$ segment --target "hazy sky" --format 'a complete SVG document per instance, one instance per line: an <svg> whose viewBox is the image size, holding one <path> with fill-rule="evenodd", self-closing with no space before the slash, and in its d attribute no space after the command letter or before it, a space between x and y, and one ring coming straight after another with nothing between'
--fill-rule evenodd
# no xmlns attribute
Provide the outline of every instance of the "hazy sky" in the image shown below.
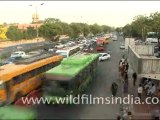
<svg viewBox="0 0 160 120"><path fill-rule="evenodd" d="M140 15L148 15L151 13L155 12L160 11L160 1L0 1L0 23L6 22L9 23L17 22L18 23L29 23L33 20L31 18L33 13L35 13L36 9L35 5L36 7L37 5L39 15L42 20L49 17L55 18L59 18L62 21L70 23L71 22L80 22L85 23L83 22L90 24L97 23L101 25L103 24L111 26L120 27L126 25L126 24L131 22L135 16ZM39 4L44 3L43 7ZM29 6L31 4L34 6Z"/></svg>

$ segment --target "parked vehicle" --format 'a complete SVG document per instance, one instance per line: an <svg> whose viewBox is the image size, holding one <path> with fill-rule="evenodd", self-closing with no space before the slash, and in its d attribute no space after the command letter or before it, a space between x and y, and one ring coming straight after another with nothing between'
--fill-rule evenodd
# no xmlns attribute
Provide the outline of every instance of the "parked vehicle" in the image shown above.
<svg viewBox="0 0 160 120"><path fill-rule="evenodd" d="M99 55L99 61L102 61L110 59L111 57L109 53L99 53L100 57Z"/></svg>
<svg viewBox="0 0 160 120"><path fill-rule="evenodd" d="M25 55L27 54L23 51L15 51L17 52L13 52L10 57L13 58L24 58L29 56L27 55Z"/></svg>

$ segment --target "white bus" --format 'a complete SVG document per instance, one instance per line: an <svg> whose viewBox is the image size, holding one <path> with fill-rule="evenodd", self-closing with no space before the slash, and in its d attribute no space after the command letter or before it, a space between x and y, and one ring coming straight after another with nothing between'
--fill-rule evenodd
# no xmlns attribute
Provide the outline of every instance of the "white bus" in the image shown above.
<svg viewBox="0 0 160 120"><path fill-rule="evenodd" d="M79 46L75 46L73 47L65 48L57 50L56 53L61 55L65 58L69 58L67 57L71 56L75 54L78 54L80 51L80 47Z"/></svg>

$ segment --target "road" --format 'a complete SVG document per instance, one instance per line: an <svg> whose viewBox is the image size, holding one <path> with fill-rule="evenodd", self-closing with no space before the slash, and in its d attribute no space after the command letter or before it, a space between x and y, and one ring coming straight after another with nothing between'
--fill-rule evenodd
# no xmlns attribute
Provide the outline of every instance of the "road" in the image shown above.
<svg viewBox="0 0 160 120"><path fill-rule="evenodd" d="M120 112L120 105L118 104L94 104L91 105L84 105L64 106L56 106L40 105L36 106L36 109L38 113L38 118L41 119L54 119L58 118L65 119L110 119L115 119L117 115L115 114ZM113 81L116 81L118 84L119 85L118 92L117 96L121 96L121 87L118 74L118 65L119 61L123 54L123 51L119 49L120 44L122 41L122 37L119 37L118 35L118 41L111 42L109 45L107 45L106 51L110 50L111 52L111 59L107 61L101 62L98 63L98 69L97 78L94 80L91 89L87 92L88 96L89 94L93 96L94 97L107 97L111 96L110 87Z"/></svg>
<svg viewBox="0 0 160 120"><path fill-rule="evenodd" d="M17 47L21 48L18 50L27 51L33 51L33 49L36 49L44 47L42 46L47 47L53 47L54 45L54 44L48 41L43 41L45 42L33 43L28 43L17 45L6 47L2 49L4 50L0 51L0 56L3 57L9 57L12 52L17 51Z"/></svg>

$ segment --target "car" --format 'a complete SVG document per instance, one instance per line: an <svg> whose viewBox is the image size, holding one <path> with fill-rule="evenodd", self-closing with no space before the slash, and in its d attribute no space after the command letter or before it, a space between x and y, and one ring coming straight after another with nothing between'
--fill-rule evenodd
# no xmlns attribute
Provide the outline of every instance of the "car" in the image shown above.
<svg viewBox="0 0 160 120"><path fill-rule="evenodd" d="M55 52L57 50L54 48L49 48L48 51L51 52Z"/></svg>
<svg viewBox="0 0 160 120"><path fill-rule="evenodd" d="M123 44L121 44L120 49L125 49L125 45Z"/></svg>
<svg viewBox="0 0 160 120"><path fill-rule="evenodd" d="M83 44L78 44L78 46L79 46L81 50L85 47L84 46Z"/></svg>
<svg viewBox="0 0 160 120"><path fill-rule="evenodd" d="M100 45L96 47L96 50L99 51L104 51L105 50L103 45Z"/></svg>
<svg viewBox="0 0 160 120"><path fill-rule="evenodd" d="M59 43L54 47L59 49L64 47L65 46L61 43Z"/></svg>
<svg viewBox="0 0 160 120"><path fill-rule="evenodd" d="M116 35L115 34L112 38L113 41L117 41L118 40Z"/></svg>
<svg viewBox="0 0 160 120"><path fill-rule="evenodd" d="M27 55L26 54L24 51L15 51L17 52L13 52L10 57L13 58L21 58Z"/></svg>
<svg viewBox="0 0 160 120"><path fill-rule="evenodd" d="M90 51L89 47L84 47L82 50L85 52L89 52Z"/></svg>
<svg viewBox="0 0 160 120"><path fill-rule="evenodd" d="M111 57L109 53L99 53L99 61L102 61L110 59Z"/></svg>

